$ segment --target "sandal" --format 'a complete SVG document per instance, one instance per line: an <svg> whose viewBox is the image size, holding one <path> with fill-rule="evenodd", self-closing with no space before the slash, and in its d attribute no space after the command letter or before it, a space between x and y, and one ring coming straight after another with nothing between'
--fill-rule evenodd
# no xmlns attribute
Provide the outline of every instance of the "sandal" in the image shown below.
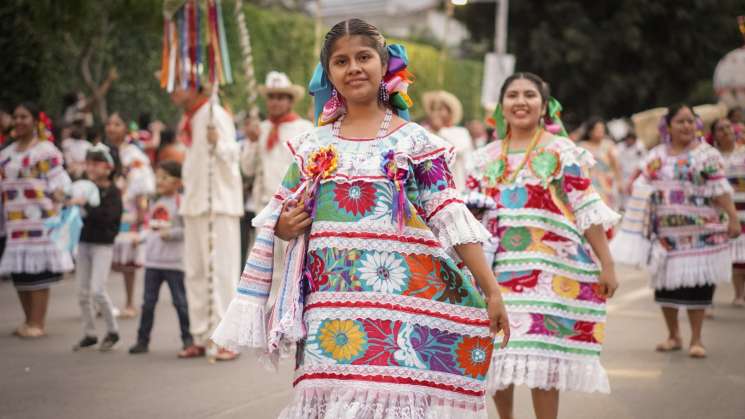
<svg viewBox="0 0 745 419"><path fill-rule="evenodd" d="M12 335L19 337L20 337L24 334L25 334L29 326L25 323L24 323L20 325L13 331Z"/></svg>
<svg viewBox="0 0 745 419"><path fill-rule="evenodd" d="M25 339L35 339L40 338L46 336L46 334L44 330L40 328L31 326L27 326L25 330L19 330L18 336Z"/></svg>
<svg viewBox="0 0 745 419"><path fill-rule="evenodd" d="M741 308L745 307L745 298L737 298L733 300L732 304L734 307Z"/></svg>
<svg viewBox="0 0 745 419"><path fill-rule="evenodd" d="M131 319L136 318L138 313L136 309L131 307L127 307L123 309L122 309L119 315L120 318L125 319Z"/></svg>
<svg viewBox="0 0 745 419"><path fill-rule="evenodd" d="M178 353L178 358L185 359L191 358L204 357L206 353L206 348L203 346L194 345L190 345Z"/></svg>
<svg viewBox="0 0 745 419"><path fill-rule="evenodd" d="M666 352L677 351L682 349L682 345L680 340L672 339L670 338L659 344L655 348L657 352Z"/></svg>
<svg viewBox="0 0 745 419"><path fill-rule="evenodd" d="M240 353L231 351L227 349L223 348L219 348L216 355L215 354L215 359L218 361L231 361L236 359L239 357Z"/></svg>
<svg viewBox="0 0 745 419"><path fill-rule="evenodd" d="M690 349L689 350L689 357L699 359L706 358L707 354L706 355L706 350L702 345L698 344L694 345L691 345Z"/></svg>

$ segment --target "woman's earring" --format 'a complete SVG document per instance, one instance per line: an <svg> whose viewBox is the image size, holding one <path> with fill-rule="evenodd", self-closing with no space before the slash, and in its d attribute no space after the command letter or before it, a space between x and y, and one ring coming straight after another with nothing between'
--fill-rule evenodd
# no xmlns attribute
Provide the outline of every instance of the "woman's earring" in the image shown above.
<svg viewBox="0 0 745 419"><path fill-rule="evenodd" d="M340 96L335 88L333 87L331 97L325 104L323 108L321 116L319 121L320 125L324 125L334 121L340 117L346 110L344 102L342 97Z"/></svg>
<svg viewBox="0 0 745 419"><path fill-rule="evenodd" d="M381 80L380 86L379 89L379 100L380 102L385 104L389 102L390 98L390 96L387 90L387 86L384 80Z"/></svg>

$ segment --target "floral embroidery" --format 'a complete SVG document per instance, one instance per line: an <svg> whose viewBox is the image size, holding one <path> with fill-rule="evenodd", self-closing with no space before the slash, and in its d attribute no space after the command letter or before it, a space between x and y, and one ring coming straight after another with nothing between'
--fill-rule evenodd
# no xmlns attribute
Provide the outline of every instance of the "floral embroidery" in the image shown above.
<svg viewBox="0 0 745 419"><path fill-rule="evenodd" d="M508 251L522 251L528 248L531 243L531 234L528 228L524 227L508 227L503 234L501 242L503 247Z"/></svg>
<svg viewBox="0 0 745 419"><path fill-rule="evenodd" d="M476 378L483 376L487 373L491 360L491 338L485 338L464 336L463 339L456 349L458 365L464 370L466 375Z"/></svg>
<svg viewBox="0 0 745 419"><path fill-rule="evenodd" d="M372 183L359 181L350 183L340 183L336 185L334 191L335 195L335 199L340 208L354 215L364 215L371 211L375 205L375 195L376 189Z"/></svg>
<svg viewBox="0 0 745 419"><path fill-rule="evenodd" d="M552 283L552 289L559 295L565 298L571 299L575 299L579 295L580 291L580 282L561 276L554 276Z"/></svg>
<svg viewBox="0 0 745 419"><path fill-rule="evenodd" d="M321 325L319 329L319 338L320 347L324 350L327 355L340 362L349 362L358 356L365 350L367 343L367 339L362 327L358 321L350 320L325 320Z"/></svg>
<svg viewBox="0 0 745 419"><path fill-rule="evenodd" d="M394 253L380 252L372 252L365 255L365 257L361 262L361 266L358 270L362 281L376 292L393 293L399 293L404 287L406 278L409 276L408 271L403 259L400 255Z"/></svg>

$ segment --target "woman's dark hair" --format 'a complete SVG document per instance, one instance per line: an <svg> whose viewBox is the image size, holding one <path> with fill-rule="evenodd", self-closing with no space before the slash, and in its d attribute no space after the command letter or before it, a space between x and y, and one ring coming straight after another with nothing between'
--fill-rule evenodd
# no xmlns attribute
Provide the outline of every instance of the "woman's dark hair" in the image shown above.
<svg viewBox="0 0 745 419"><path fill-rule="evenodd" d="M604 123L604 129L606 136L607 134L607 126L602 118L598 116L592 116L585 122L584 129L581 136L580 141L586 141L590 140L591 135L594 128L598 123Z"/></svg>
<svg viewBox="0 0 745 419"><path fill-rule="evenodd" d="M88 142L93 143L98 139L99 141L103 141L104 136L103 129L100 125L96 124L96 125L89 127L85 128L85 138Z"/></svg>
<svg viewBox="0 0 745 419"><path fill-rule="evenodd" d="M524 79L533 83L541 96L544 105L548 100L550 95L549 86L542 78L535 74L528 72L519 72L511 75L505 80L501 88L499 98L499 103L502 103L507 90L512 83L513 82L520 79Z"/></svg>
<svg viewBox="0 0 745 419"><path fill-rule="evenodd" d="M181 179L182 175L182 167L180 163L176 161L172 160L165 160L158 163L157 168L165 171L168 175L176 178Z"/></svg>
<svg viewBox="0 0 745 419"><path fill-rule="evenodd" d="M727 119L729 119L731 120L738 111L742 111L743 109L739 107L736 106L728 110L727 115Z"/></svg>
<svg viewBox="0 0 745 419"><path fill-rule="evenodd" d="M169 145L173 143L174 143L175 137L175 131L169 128L167 128L161 132L160 137L160 143L162 146Z"/></svg>
<svg viewBox="0 0 745 419"><path fill-rule="evenodd" d="M129 129L129 123L131 120L127 114L123 112L119 111L114 111L109 114L109 118L115 115L119 117L123 122L125 126Z"/></svg>
<svg viewBox="0 0 745 419"><path fill-rule="evenodd" d="M40 110L39 106L35 103L30 101L25 101L15 105L17 106L13 109L23 108L25 109L31 114L34 121L38 121Z"/></svg>
<svg viewBox="0 0 745 419"><path fill-rule="evenodd" d="M152 120L151 114L148 112L143 112L139 114L137 122L140 130L148 130L150 124Z"/></svg>
<svg viewBox="0 0 745 419"><path fill-rule="evenodd" d="M714 135L716 130L717 130L719 123L724 120L728 120L728 118L722 117L718 118L717 118L711 123L710 127L710 131L712 136L712 139Z"/></svg>
<svg viewBox="0 0 745 419"><path fill-rule="evenodd" d="M376 27L360 19L352 18L338 23L332 27L326 35L320 53L320 58L321 64L328 75L329 71L329 63L333 50L334 45L337 40L345 36L362 36L368 46L376 50L384 66L388 64L388 53L386 47L385 39Z"/></svg>
<svg viewBox="0 0 745 419"><path fill-rule="evenodd" d="M667 125L669 126L672 120L679 111L685 108L690 109L692 113L696 116L696 114L692 107L687 104L683 103L678 103L680 104L675 104L668 107L668 110L664 117Z"/></svg>

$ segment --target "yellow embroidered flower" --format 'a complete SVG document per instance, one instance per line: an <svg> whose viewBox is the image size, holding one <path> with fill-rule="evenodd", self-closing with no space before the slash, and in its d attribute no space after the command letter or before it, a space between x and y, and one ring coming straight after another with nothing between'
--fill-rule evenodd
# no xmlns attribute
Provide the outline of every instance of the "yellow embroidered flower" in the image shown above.
<svg viewBox="0 0 745 419"><path fill-rule="evenodd" d="M311 153L308 159L308 164L306 167L306 175L311 178L319 177L322 179L327 179L337 169L338 157L335 147L332 144L327 147L323 147L318 150Z"/></svg>
<svg viewBox="0 0 745 419"><path fill-rule="evenodd" d="M553 277L552 283L552 287L554 291L559 295L566 298L571 299L575 299L579 294L580 290L580 286L579 282L559 275Z"/></svg>
<svg viewBox="0 0 745 419"><path fill-rule="evenodd" d="M605 336L605 324L603 323L596 323L594 327L593 332L593 336L597 342L602 344L604 340Z"/></svg>
<svg viewBox="0 0 745 419"><path fill-rule="evenodd" d="M340 320L336 319L324 321L319 330L319 340L321 348L336 361L350 361L359 355L363 352L367 344L366 336L360 324L353 320Z"/></svg>
<svg viewBox="0 0 745 419"><path fill-rule="evenodd" d="M538 228L529 228L531 236L531 245L527 249L528 251L542 253L554 256L558 253L552 248L544 243L543 242L543 238L545 235L546 231Z"/></svg>

